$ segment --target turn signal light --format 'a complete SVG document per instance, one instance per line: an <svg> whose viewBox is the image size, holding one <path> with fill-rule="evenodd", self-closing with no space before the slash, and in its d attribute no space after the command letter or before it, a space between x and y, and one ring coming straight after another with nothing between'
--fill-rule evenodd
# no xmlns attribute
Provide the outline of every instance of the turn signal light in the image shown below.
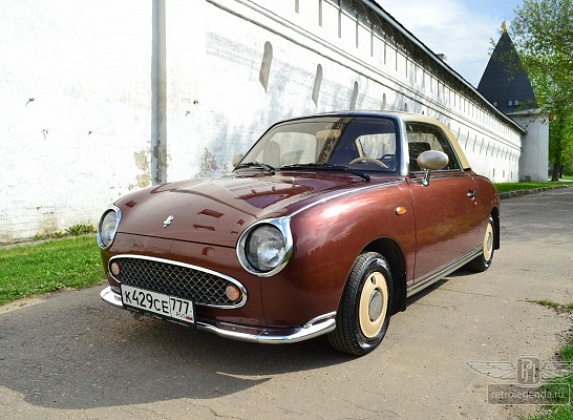
<svg viewBox="0 0 573 420"><path fill-rule="evenodd" d="M238 288L234 285L230 285L226 287L225 292L229 300L233 301L237 301L240 297L240 292Z"/></svg>
<svg viewBox="0 0 573 420"><path fill-rule="evenodd" d="M120 273L120 267L118 263L114 262L110 265L110 270L111 272L114 276L118 276Z"/></svg>

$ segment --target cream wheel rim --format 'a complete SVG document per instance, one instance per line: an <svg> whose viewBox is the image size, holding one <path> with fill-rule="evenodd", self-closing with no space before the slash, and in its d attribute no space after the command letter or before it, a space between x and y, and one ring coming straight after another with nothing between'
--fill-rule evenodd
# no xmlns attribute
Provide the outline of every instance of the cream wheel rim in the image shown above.
<svg viewBox="0 0 573 420"><path fill-rule="evenodd" d="M375 337L380 331L384 322L388 308L388 289L385 277L382 273L378 272L370 273L364 284L360 297L359 312L359 321L361 330L365 337L370 338Z"/></svg>
<svg viewBox="0 0 573 420"><path fill-rule="evenodd" d="M488 224L483 244L483 254L485 261L489 261L491 258L493 251L493 227L491 223L488 223Z"/></svg>

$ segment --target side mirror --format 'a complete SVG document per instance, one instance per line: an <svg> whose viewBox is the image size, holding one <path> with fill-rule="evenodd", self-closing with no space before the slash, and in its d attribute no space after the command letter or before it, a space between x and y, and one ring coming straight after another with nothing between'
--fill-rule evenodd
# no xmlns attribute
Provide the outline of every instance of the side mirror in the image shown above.
<svg viewBox="0 0 573 420"><path fill-rule="evenodd" d="M233 155L232 162L233 167L236 167L240 162L244 156L244 155L240 153L237 153Z"/></svg>
<svg viewBox="0 0 573 420"><path fill-rule="evenodd" d="M420 168L424 169L425 173L422 183L425 187L429 185L430 177L430 170L440 170L447 166L449 162L448 156L444 153L439 151L433 150L429 150L421 153L417 158L417 162Z"/></svg>

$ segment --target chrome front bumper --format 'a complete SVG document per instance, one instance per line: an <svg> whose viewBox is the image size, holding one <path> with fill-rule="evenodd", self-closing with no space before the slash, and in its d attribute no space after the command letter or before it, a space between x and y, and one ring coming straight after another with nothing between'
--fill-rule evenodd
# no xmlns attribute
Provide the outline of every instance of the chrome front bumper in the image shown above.
<svg viewBox="0 0 573 420"><path fill-rule="evenodd" d="M276 328L262 331L258 328L256 333L255 328L226 323L210 324L199 320L196 325L197 329L210 332L226 338L244 341L271 344L294 343L314 338L328 333L332 331L336 328L336 324L335 319L336 313L332 312L312 319L303 326L294 329L285 334L281 334ZM106 302L120 309L124 309L120 295L112 291L109 286L100 293L101 298Z"/></svg>

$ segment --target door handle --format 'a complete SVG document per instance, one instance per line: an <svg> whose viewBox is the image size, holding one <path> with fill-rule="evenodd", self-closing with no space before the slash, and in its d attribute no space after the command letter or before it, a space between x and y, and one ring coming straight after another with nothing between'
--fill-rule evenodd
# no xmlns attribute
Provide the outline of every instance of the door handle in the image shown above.
<svg viewBox="0 0 573 420"><path fill-rule="evenodd" d="M470 189L467 194L468 199L469 198L473 198L477 196L478 194L478 192Z"/></svg>

